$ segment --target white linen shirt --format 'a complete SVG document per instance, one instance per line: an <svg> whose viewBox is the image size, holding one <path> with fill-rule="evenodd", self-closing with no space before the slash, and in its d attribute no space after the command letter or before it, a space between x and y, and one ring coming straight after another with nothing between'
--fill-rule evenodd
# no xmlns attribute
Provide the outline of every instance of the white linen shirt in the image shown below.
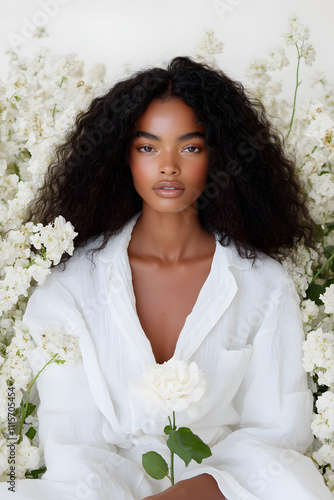
<svg viewBox="0 0 334 500"><path fill-rule="evenodd" d="M227 500L329 500L333 498L312 461L303 455L312 441L310 426L312 402L301 360L303 333L298 298L293 284L282 266L268 256L260 256L255 263L239 256L234 246L223 247L216 236L216 247L210 272L180 333L173 358L196 362L207 378L207 390L203 402L192 417L181 412L176 415L177 426L188 426L211 447L212 456L199 464L192 461L187 468L177 456L175 462L176 482L206 472L215 478ZM94 256L94 266L87 255L87 249L99 245L96 240L76 251L64 270L55 268L42 286L37 287L29 301L24 320L38 345L44 329L61 324L68 333L79 337L82 359L74 365L51 365L43 371L37 381L39 396L40 441L44 450L47 471L40 480L25 479L17 482L16 500L139 500L170 487L168 478L158 482L147 475L141 465L142 454L151 450L161 453L169 464L169 455L163 431L166 422L156 421L148 414L133 393L132 383L141 380L144 369L156 363L151 345L142 328L137 314L127 249L138 214ZM47 362L38 346L29 357L35 373ZM4 484L0 484L0 498L6 500L13 498Z"/></svg>

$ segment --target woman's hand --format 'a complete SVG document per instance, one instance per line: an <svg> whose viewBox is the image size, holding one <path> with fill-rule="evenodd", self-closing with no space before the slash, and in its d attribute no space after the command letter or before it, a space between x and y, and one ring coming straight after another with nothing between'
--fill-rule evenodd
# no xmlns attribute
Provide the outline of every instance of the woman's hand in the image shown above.
<svg viewBox="0 0 334 500"><path fill-rule="evenodd" d="M143 500L226 500L226 499L219 489L216 481L210 474L203 474L193 478L181 481L172 486L163 492L162 493L144 498Z"/></svg>

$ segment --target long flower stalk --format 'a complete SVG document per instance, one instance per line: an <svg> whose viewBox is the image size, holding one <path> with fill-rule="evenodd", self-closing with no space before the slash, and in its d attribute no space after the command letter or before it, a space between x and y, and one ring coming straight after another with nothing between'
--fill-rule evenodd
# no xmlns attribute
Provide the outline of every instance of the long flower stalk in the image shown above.
<svg viewBox="0 0 334 500"><path fill-rule="evenodd" d="M317 272L313 277L312 281L309 283L311 284L315 282L315 281L318 277L331 262L333 261L334 257L334 251L332 254L326 261L323 265ZM328 276L327 277L328 279Z"/></svg>
<svg viewBox="0 0 334 500"><path fill-rule="evenodd" d="M30 391L41 373L47 366L54 362L61 362L63 361L57 359L59 356L58 352L51 357L51 358L41 369L31 381L28 387L26 399L26 402L22 410L20 425L18 442L19 444L22 440L22 431L24 422L27 414L29 402L29 399Z"/></svg>
<svg viewBox="0 0 334 500"><path fill-rule="evenodd" d="M294 120L295 113L296 107L297 94L299 86L303 82L299 81L299 77L300 61L302 56L297 44L295 44L297 51L297 55L298 55L297 59L296 78L296 82L294 94L293 108L289 127L285 140L287 141L291 132Z"/></svg>

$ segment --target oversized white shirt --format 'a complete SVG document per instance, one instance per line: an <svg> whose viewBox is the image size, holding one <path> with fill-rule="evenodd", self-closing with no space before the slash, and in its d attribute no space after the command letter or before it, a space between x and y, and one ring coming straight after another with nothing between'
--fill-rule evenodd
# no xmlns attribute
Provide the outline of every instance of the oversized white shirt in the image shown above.
<svg viewBox="0 0 334 500"><path fill-rule="evenodd" d="M182 412L176 415L177 426L188 426L211 447L212 456L199 464L193 461L187 466L176 456L175 473L177 481L205 473L212 474L227 500L333 500L312 460L302 455L313 441L310 426L312 402L301 360L303 335L298 298L294 286L283 267L269 257L262 256L254 263L239 256L234 246L223 247L217 239L211 270L179 335L173 358L196 362L207 378L207 390L203 403L191 417ZM17 480L15 497L6 484L0 484L0 498L22 500L139 500L170 487L169 479L158 481L148 477L141 464L142 453L152 450L161 453L169 464L169 455L163 431L166 422L156 421L137 400L133 392L133 382L140 381L145 369L156 363L151 345L142 328L137 314L127 249L138 214L94 257L94 266L87 255L87 248L96 246L97 242L76 251L64 270L55 268L42 286L37 287L29 302L24 320L38 345L44 328L63 325L67 333L79 337L82 359L74 365L51 365L44 370L37 381L39 396L40 441L44 450L47 471L40 480ZM35 372L46 362L38 346L29 360Z"/></svg>

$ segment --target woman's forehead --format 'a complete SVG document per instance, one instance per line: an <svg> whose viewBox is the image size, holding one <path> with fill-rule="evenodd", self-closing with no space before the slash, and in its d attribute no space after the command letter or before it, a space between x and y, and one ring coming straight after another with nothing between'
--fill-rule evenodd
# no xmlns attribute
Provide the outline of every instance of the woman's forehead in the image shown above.
<svg viewBox="0 0 334 500"><path fill-rule="evenodd" d="M194 110L189 106L180 98L173 98L168 100L154 99L139 118L136 125L136 132L151 132L155 131L154 135L159 135L158 131L161 130L161 132L174 128L175 133L183 131L183 134L188 134L191 132L196 132L203 133L204 129L203 125L197 124L196 117Z"/></svg>

